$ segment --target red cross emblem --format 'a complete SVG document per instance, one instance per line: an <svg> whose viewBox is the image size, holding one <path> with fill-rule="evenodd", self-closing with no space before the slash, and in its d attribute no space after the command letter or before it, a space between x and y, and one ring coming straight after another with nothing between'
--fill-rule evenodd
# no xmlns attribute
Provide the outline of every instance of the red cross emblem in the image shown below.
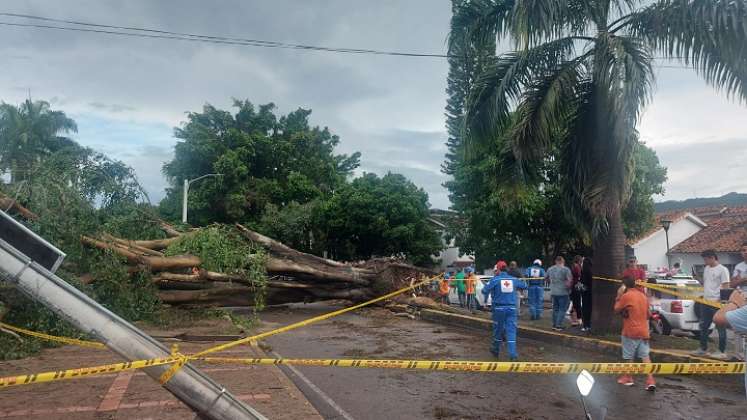
<svg viewBox="0 0 747 420"><path fill-rule="evenodd" d="M503 282L504 286L504 287L508 287L510 286L510 282L507 280Z"/></svg>

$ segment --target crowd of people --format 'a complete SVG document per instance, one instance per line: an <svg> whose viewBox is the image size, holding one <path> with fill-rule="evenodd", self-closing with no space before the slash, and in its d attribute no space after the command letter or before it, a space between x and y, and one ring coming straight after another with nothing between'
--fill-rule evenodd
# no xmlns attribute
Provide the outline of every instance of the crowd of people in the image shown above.
<svg viewBox="0 0 747 420"><path fill-rule="evenodd" d="M566 318L570 316L571 324L586 332L591 330L593 266L591 258L576 256L569 268L562 256L557 256L552 266L546 269L538 258L526 270L521 270L516 262L497 261L493 276L481 291L485 302L492 301L493 338L491 352L497 358L505 341L510 361L518 358L516 335L522 293L526 290L529 318L532 322L543 318L545 291L550 291L552 329L559 332L565 329ZM732 328L739 333L738 340L743 343L747 332L747 307L744 294L747 290L747 241L742 246L742 255L745 261L737 265L732 274L719 262L716 252L707 251L702 254L705 264L702 282L705 300L720 303L724 297L724 290L729 289L728 303L719 310L717 306L699 305L700 325L700 347L693 355L726 359L726 328ZM650 307L646 288L647 272L638 265L636 258L631 257L620 277L623 284L618 290L613 310L621 316L623 325L621 335L623 361L630 362L637 360L650 364ZM478 279L472 266L461 270L449 270L438 286L444 303L449 304L449 294L454 288L460 306L473 311L479 306L476 296ZM716 323L718 334L718 352L707 353L711 323ZM628 386L635 384L632 375L623 375L618 378L618 383ZM648 374L645 385L646 390L654 390L657 382ZM679 264L675 264L668 274L681 274ZM744 382L747 388L747 373Z"/></svg>

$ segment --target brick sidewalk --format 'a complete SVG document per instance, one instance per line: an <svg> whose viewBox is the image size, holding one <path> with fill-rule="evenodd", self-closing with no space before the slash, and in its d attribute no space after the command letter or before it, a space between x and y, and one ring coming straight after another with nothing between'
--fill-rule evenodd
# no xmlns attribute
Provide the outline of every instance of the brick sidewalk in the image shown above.
<svg viewBox="0 0 747 420"><path fill-rule="evenodd" d="M191 419L195 417L192 411L144 373L139 371L127 371L118 373L89 377L72 380L14 387L0 390L0 419L26 418L51 420L56 419ZM293 383L275 366L203 365L199 363L195 365L239 398L267 417L274 419L318 419L322 418ZM20 360L0 362L0 376L65 369L119 362L121 358L106 350L95 350L66 346L61 348L44 350L39 356ZM216 355L239 357L268 357L259 349L247 346L242 346ZM216 343L180 343L181 351L188 353L209 347Z"/></svg>

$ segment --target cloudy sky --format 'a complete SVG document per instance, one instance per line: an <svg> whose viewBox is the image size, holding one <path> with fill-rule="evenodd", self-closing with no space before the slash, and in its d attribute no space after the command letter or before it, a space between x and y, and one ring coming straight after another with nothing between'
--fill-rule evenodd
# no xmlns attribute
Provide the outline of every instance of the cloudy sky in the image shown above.
<svg viewBox="0 0 747 420"><path fill-rule="evenodd" d="M165 182L160 173L161 164L171 158L174 144L173 128L182 122L186 111L199 111L206 102L226 109L234 98L244 98L256 103L275 102L282 114L298 107L313 109L312 123L327 126L341 137L340 153L363 152L361 172L401 172L428 191L433 207L448 208L447 192L440 185L447 179L439 172L445 149L444 119L446 64L444 59L359 55L219 45L0 26L0 100L17 104L29 96L47 100L79 122L78 141L132 165L155 203L163 197ZM338 47L444 53L450 15L450 0L382 0L378 1L308 0L252 0L190 1L3 0L0 11L116 25L155 28L163 30ZM732 191L747 192L747 109L720 96L687 69L660 68L657 92L639 127L646 142L655 149L670 172L666 196L657 200L719 195ZM0 22L28 22L0 16Z"/></svg>

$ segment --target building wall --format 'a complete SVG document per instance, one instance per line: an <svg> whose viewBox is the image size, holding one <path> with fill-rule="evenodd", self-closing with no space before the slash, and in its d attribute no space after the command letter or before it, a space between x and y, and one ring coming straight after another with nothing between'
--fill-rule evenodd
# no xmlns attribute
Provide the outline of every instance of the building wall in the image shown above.
<svg viewBox="0 0 747 420"><path fill-rule="evenodd" d="M665 230L660 229L649 237L645 238L632 246L635 255L638 259L640 264L646 265L648 269L653 271L661 267L668 267L666 252L667 248ZM670 227L669 232L669 245L670 249L674 247L681 242L687 239L702 229L699 225L686 218L673 223ZM675 260L673 258L670 264L674 264Z"/></svg>
<svg viewBox="0 0 747 420"><path fill-rule="evenodd" d="M687 274L691 274L694 272L699 276L701 274L704 263L703 259L699 253L671 253L671 260L673 265L676 262L680 262L682 271ZM720 263L727 266L731 275L734 266L743 260L740 253L717 253Z"/></svg>

